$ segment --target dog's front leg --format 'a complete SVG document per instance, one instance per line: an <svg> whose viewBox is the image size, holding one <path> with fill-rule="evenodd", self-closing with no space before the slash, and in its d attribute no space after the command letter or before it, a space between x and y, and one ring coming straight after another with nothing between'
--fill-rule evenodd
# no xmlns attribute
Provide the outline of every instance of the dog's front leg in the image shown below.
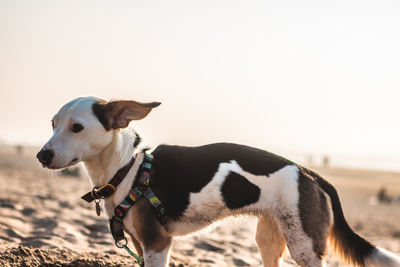
<svg viewBox="0 0 400 267"><path fill-rule="evenodd" d="M143 248L145 267L164 267L168 266L170 249L172 244L172 236L166 231L165 227L160 224L152 207L146 199L140 199L130 210L125 221L127 229L131 229L134 237L133 240L140 244L137 248L138 254Z"/></svg>
<svg viewBox="0 0 400 267"><path fill-rule="evenodd" d="M145 267L152 266L168 266L169 260L169 254L171 247L172 243L170 237L159 238L152 243L145 245L145 248L143 252L142 246L138 240L132 235L130 235L135 248L138 255L144 257Z"/></svg>
<svg viewBox="0 0 400 267"><path fill-rule="evenodd" d="M167 267L169 263L169 255L172 242L171 241L162 249L157 251L150 248L145 248L144 253L144 257L145 267Z"/></svg>

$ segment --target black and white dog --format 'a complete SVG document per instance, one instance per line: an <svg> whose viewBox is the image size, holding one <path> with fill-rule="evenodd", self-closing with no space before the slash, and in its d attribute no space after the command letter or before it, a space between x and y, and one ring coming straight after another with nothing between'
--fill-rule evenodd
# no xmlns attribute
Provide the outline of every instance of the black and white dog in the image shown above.
<svg viewBox="0 0 400 267"><path fill-rule="evenodd" d="M170 247L174 236L185 235L195 232L223 218L234 215L250 215L258 217L256 240L261 253L264 266L282 266L282 255L286 244L293 259L301 266L319 267L324 265L324 259L328 238L342 259L356 266L381 266L400 267L399 257L372 244L353 232L345 220L337 192L333 186L315 173L284 158L262 150L242 145L222 143L195 147L160 145L152 152L154 159L151 174L151 188L162 202L168 214L168 219L164 226L160 224L152 207L146 199L142 198L130 209L124 219L125 232L129 233L139 254L143 254L146 267L168 266ZM133 101L116 101L108 102L93 97L77 98L63 106L53 119L54 134L38 154L39 162L51 169L65 168L82 161L87 169L93 186L100 187L108 183L112 176L135 155L136 161L113 195L105 199L103 209L109 217L113 216L115 207L120 204L129 193L145 154L132 145L131 132L126 128L131 120L143 119L152 109L160 104L156 102L143 104Z"/></svg>

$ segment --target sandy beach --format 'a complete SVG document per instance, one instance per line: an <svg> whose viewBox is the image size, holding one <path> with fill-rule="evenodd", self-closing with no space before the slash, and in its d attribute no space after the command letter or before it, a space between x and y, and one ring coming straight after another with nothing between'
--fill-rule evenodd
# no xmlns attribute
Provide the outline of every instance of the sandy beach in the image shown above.
<svg viewBox="0 0 400 267"><path fill-rule="evenodd" d="M25 148L18 156L15 148L2 146L0 153L0 266L133 266L133 260L126 252L116 248L108 229L108 220L103 216L97 217L93 205L84 202L79 198L90 189L86 174L81 171L80 177L59 175L54 172L41 168L34 158L35 149ZM385 187L389 196L400 196L400 174L385 172L341 169L314 169L336 186L339 192L346 217L353 229L372 242L393 252L400 254L400 204L390 203L379 203L375 197L380 187ZM176 239L172 250L170 266L262 266L261 259L254 238L256 222L255 218L228 219L206 231L192 236ZM328 254L328 266L347 266L338 261ZM287 253L284 266L296 266Z"/></svg>

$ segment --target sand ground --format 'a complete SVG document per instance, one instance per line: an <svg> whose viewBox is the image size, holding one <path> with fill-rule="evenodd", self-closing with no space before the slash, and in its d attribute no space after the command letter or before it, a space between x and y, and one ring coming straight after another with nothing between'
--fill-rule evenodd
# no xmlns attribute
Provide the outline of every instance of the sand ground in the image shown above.
<svg viewBox="0 0 400 267"><path fill-rule="evenodd" d="M0 266L132 266L132 259L124 252L115 247L108 229L108 222L106 218L96 216L93 205L81 201L80 196L90 190L88 181L83 172L82 177L62 176L41 168L34 158L35 149L24 148L22 155L17 155L15 148L2 146L0 150ZM400 205L378 203L374 197L381 187L387 188L389 195L400 196L400 174L385 172L342 169L324 169L312 168L335 185L338 190L348 222L361 235L380 246L400 254ZM254 241L254 235L256 223L255 218L240 218L236 219L228 219L206 232L175 240L171 255L171 266L261 266L261 259ZM328 255L328 266L346 266L335 259ZM289 256L285 260L284 266L296 266Z"/></svg>

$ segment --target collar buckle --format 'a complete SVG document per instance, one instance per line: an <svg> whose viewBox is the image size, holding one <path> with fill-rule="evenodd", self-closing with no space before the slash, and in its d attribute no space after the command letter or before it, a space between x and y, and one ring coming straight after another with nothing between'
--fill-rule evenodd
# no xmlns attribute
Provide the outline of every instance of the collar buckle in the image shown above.
<svg viewBox="0 0 400 267"><path fill-rule="evenodd" d="M95 187L89 192L81 197L84 200L90 203L91 202L96 199L101 199L106 198L110 196L116 191L116 187L120 184L127 174L133 165L135 161L135 157L132 157L131 161L126 165L122 168L117 171L117 172L109 182L99 188Z"/></svg>
<svg viewBox="0 0 400 267"><path fill-rule="evenodd" d="M116 187L111 184L107 183L109 184L106 184L94 191L94 195L97 196L99 197L97 198L101 198L103 199L109 196L115 192L116 191ZM93 192L93 191L95 188L91 191Z"/></svg>
<svg viewBox="0 0 400 267"><path fill-rule="evenodd" d="M102 199L106 198L113 194L116 190L115 186L114 186L111 184L106 184L98 188L99 187L94 187L90 193L90 196L94 199L92 200Z"/></svg>

